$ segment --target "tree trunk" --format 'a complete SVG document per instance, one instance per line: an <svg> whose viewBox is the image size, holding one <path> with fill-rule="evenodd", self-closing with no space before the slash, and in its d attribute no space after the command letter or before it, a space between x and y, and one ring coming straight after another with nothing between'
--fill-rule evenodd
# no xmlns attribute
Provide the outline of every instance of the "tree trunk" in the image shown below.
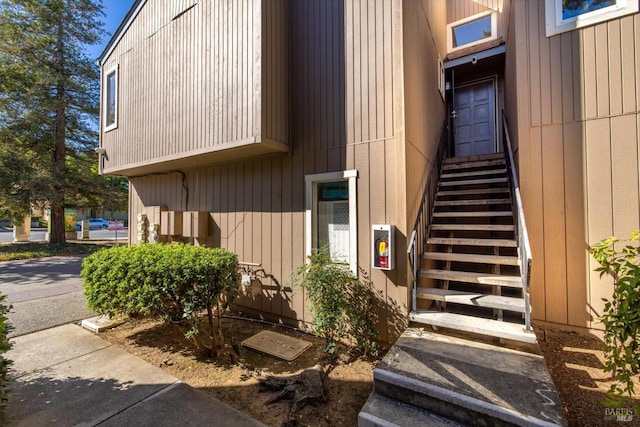
<svg viewBox="0 0 640 427"><path fill-rule="evenodd" d="M50 221L51 225L50 238L50 243L64 243L65 241L64 189L66 152L66 126L65 75L63 25L62 19L58 23L57 49L54 61L56 65L56 69L58 80L56 92L55 140L56 139L55 149L53 153L53 165L54 179L51 203L51 216Z"/></svg>

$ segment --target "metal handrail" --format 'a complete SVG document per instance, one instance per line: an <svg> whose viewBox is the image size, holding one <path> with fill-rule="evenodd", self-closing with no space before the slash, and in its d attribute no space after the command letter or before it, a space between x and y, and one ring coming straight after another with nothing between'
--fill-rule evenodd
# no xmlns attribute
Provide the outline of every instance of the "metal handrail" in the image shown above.
<svg viewBox="0 0 640 427"><path fill-rule="evenodd" d="M412 309L415 310L417 306L417 290L420 266L419 257L426 249L426 243L429 235L434 203L441 169L443 160L447 153L448 131L447 124L449 119L445 119L443 123L440 137L437 145L434 151L433 160L426 181L420 204L407 250L407 254L411 268L412 278Z"/></svg>
<svg viewBox="0 0 640 427"><path fill-rule="evenodd" d="M508 127L507 118L503 110L502 114L503 136L503 142L509 177L514 211L515 233L515 237L518 243L518 252L523 289L522 291L525 304L525 331L532 331L531 324L531 312L529 292L532 258L532 256L519 188L519 184L514 164L513 153Z"/></svg>

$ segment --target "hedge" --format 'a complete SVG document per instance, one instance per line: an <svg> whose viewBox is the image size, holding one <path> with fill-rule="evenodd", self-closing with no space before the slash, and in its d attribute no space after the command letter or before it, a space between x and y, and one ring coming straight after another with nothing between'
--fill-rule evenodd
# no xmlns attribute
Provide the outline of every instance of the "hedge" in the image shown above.
<svg viewBox="0 0 640 427"><path fill-rule="evenodd" d="M100 250L84 259L82 271L84 291L90 309L95 312L112 315L119 314L152 316L173 323L182 328L186 335L202 350L215 354L223 344L220 320L221 313L235 298L239 284L238 262L235 254L220 248L197 247L190 245L143 244L128 246L117 246ZM202 338L202 314L206 310L211 346Z"/></svg>

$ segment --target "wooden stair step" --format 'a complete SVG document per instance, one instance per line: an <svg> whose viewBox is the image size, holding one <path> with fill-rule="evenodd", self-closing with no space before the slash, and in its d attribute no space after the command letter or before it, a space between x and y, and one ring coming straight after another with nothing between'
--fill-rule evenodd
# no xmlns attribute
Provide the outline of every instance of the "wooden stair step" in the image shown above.
<svg viewBox="0 0 640 427"><path fill-rule="evenodd" d="M496 160L500 160L504 161L504 153L492 153L488 154L474 155L462 157L448 157L444 159L444 164L459 163L476 162L481 161Z"/></svg>
<svg viewBox="0 0 640 427"><path fill-rule="evenodd" d="M506 174L507 170L503 168L499 169L487 169L468 172L447 173L443 173L440 177L441 180L454 178L458 178L476 176L481 176L501 174Z"/></svg>
<svg viewBox="0 0 640 427"><path fill-rule="evenodd" d="M507 198L495 199L488 198L484 199L462 200L443 200L445 201L437 200L435 202L435 206L462 206L485 205L507 204L511 204L511 199Z"/></svg>
<svg viewBox="0 0 640 427"><path fill-rule="evenodd" d="M462 211L458 212L447 211L443 212L434 212L432 217L512 217L513 213L510 211L472 211L468 212Z"/></svg>
<svg viewBox="0 0 640 427"><path fill-rule="evenodd" d="M426 252L422 255L424 259L444 261L491 264L519 266L519 260L517 256L484 255L479 254L457 253L429 252Z"/></svg>
<svg viewBox="0 0 640 427"><path fill-rule="evenodd" d="M520 276L508 276L484 273L450 270L424 269L420 273L421 277L426 278L444 280L495 286L501 286L515 288L522 288L522 280Z"/></svg>
<svg viewBox="0 0 640 427"><path fill-rule="evenodd" d="M524 325L482 318L451 313L431 311L414 311L410 313L410 321L423 324L447 328L494 337L507 339L534 344L536 343L536 335L532 332L525 332Z"/></svg>
<svg viewBox="0 0 640 427"><path fill-rule="evenodd" d="M437 197L448 196L461 196L468 195L487 194L491 194L510 193L510 189L507 187L502 188L469 189L459 190L446 190L438 191Z"/></svg>
<svg viewBox="0 0 640 427"><path fill-rule="evenodd" d="M514 225L481 224L431 224L430 226L431 230L459 231L514 231Z"/></svg>
<svg viewBox="0 0 640 427"><path fill-rule="evenodd" d="M482 168L498 166L505 166L505 159L496 159L494 160L489 160L468 162L456 163L445 163L441 169L448 171L469 169L472 168Z"/></svg>
<svg viewBox="0 0 640 427"><path fill-rule="evenodd" d="M496 178L478 179L472 180L450 181L441 181L439 185L441 186L454 186L477 185L486 184L507 183L509 180L505 177L500 178Z"/></svg>
<svg viewBox="0 0 640 427"><path fill-rule="evenodd" d="M517 247L517 241L508 239L484 239L462 238L442 238L432 237L427 240L427 244L455 245L480 246L491 247Z"/></svg>
<svg viewBox="0 0 640 427"><path fill-rule="evenodd" d="M508 297L488 294L476 293L437 288L417 288L417 297L431 300L452 303L506 310L516 312L524 313L524 299L520 298Z"/></svg>

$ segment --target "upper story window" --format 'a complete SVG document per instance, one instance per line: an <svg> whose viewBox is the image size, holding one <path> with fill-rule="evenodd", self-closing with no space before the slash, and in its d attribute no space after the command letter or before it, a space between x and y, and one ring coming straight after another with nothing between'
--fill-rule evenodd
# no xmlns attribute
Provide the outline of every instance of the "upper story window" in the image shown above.
<svg viewBox="0 0 640 427"><path fill-rule="evenodd" d="M448 50L451 51L471 46L497 38L497 13L489 11L484 13L472 16L447 25L447 32Z"/></svg>
<svg viewBox="0 0 640 427"><path fill-rule="evenodd" d="M545 0L545 5L546 35L549 36L560 33L595 24L638 11L638 0Z"/></svg>
<svg viewBox="0 0 640 427"><path fill-rule="evenodd" d="M105 72L103 87L103 98L104 130L107 131L117 127L118 97L118 68L117 65Z"/></svg>

